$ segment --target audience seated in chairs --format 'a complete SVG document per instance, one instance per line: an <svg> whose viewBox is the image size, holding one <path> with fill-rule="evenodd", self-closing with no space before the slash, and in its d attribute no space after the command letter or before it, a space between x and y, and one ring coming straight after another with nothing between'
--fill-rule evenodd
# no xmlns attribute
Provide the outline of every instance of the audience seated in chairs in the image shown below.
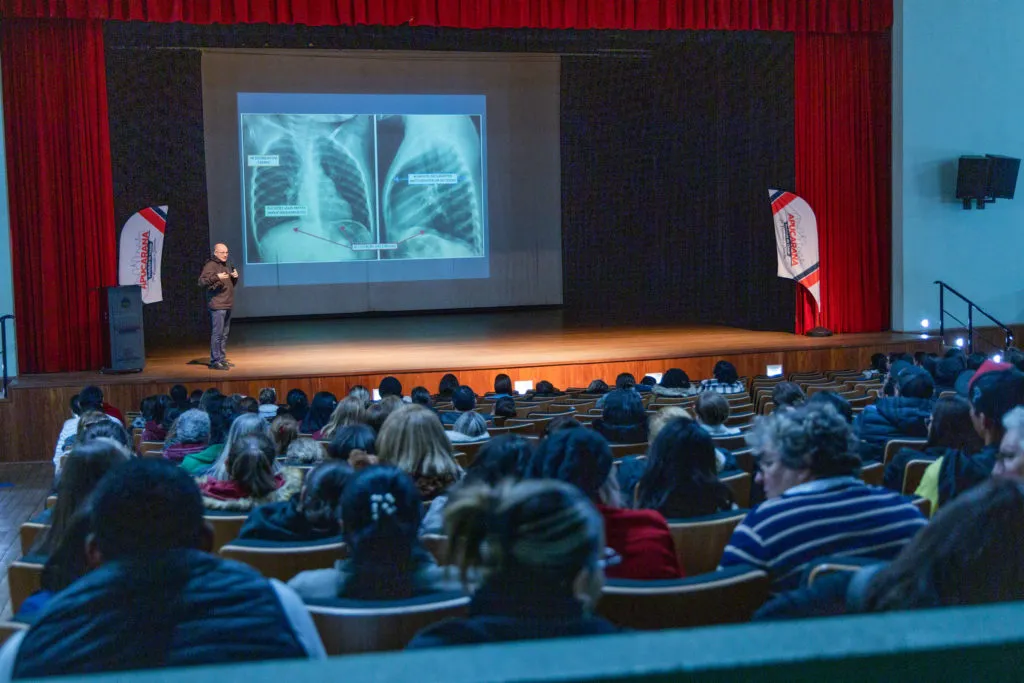
<svg viewBox="0 0 1024 683"><path fill-rule="evenodd" d="M486 578L473 594L469 617L447 620L424 629L409 645L409 649L453 645L607 634L618 631L610 622L592 615L603 585L604 542L601 519L590 502L574 487L555 481L526 481L515 483L507 481L494 487L481 483L461 489L446 508L445 524L464 583L471 573L482 573Z"/></svg>
<svg viewBox="0 0 1024 683"><path fill-rule="evenodd" d="M775 413L757 422L749 438L760 458L758 478L768 500L751 511L734 531L719 566L749 565L766 571L772 576L774 593L795 588L805 567L816 558L833 555L864 556L886 559L894 557L927 522L911 501L883 488L868 486L856 476L862 462L856 454L856 440L847 422L829 405L809 405Z"/></svg>
<svg viewBox="0 0 1024 683"><path fill-rule="evenodd" d="M786 407L795 407L804 403L806 399L804 391L794 382L783 381L778 383L772 388L771 399L775 406L776 410Z"/></svg>
<svg viewBox="0 0 1024 683"><path fill-rule="evenodd" d="M285 457L289 448L294 441L300 438L299 422L294 418L289 415L285 414L277 417L270 424L270 430L271 436L275 444L276 457Z"/></svg>
<svg viewBox="0 0 1024 683"><path fill-rule="evenodd" d="M854 414L852 405L846 398L832 390L823 390L816 393L807 399L807 404L816 405L829 404L845 419L848 424L852 425L854 421Z"/></svg>
<svg viewBox="0 0 1024 683"><path fill-rule="evenodd" d="M861 441L859 451L863 460L881 461L884 454L885 443L891 439L908 438L924 438L927 434L926 422L932 412L934 386L932 378L925 370L911 366L901 369L896 379L896 395L883 397L873 404L867 406L854 422L855 430Z"/></svg>
<svg viewBox="0 0 1024 683"><path fill-rule="evenodd" d="M658 397L684 397L693 396L698 393L697 387L693 386L687 374L682 370L678 368L669 368L663 375L660 383L653 386L651 390L654 395Z"/></svg>
<svg viewBox="0 0 1024 683"><path fill-rule="evenodd" d="M410 405L400 408L389 417L380 432L376 444L377 454L381 462L397 467L412 477L424 501L431 501L463 477L463 471L453 458L453 447L435 413L421 406Z"/></svg>
<svg viewBox="0 0 1024 683"><path fill-rule="evenodd" d="M258 398L258 414L270 423L277 417L279 409L277 405L277 395L276 390L272 387L266 387L260 390Z"/></svg>
<svg viewBox="0 0 1024 683"><path fill-rule="evenodd" d="M189 399L189 393L187 387L181 384L174 384L168 393L170 400L170 407L177 407L182 413L192 408Z"/></svg>
<svg viewBox="0 0 1024 683"><path fill-rule="evenodd" d="M652 444L648 453L646 470L639 482L636 492L636 507L659 511L666 519L679 519L709 515L736 508L730 489L718 480L715 448L711 438L696 422L685 418L678 418L666 424Z"/></svg>
<svg viewBox="0 0 1024 683"><path fill-rule="evenodd" d="M912 460L927 460L934 461L954 451L962 451L969 454L977 453L983 448L984 443L975 428L971 416L971 407L968 401L958 396L941 398L937 400L927 424L927 443L923 450L904 448L897 452L891 461L886 465L884 475L884 486L895 491L902 491L903 474L907 464Z"/></svg>
<svg viewBox="0 0 1024 683"><path fill-rule="evenodd" d="M225 403L225 397L218 391L212 390L205 393L200 402L201 409L207 413L210 424L209 440L206 448L198 452L187 454L179 465L188 473L194 476L204 474L211 468L223 452L228 433L232 426L232 418Z"/></svg>
<svg viewBox="0 0 1024 683"><path fill-rule="evenodd" d="M356 384L349 391L349 396L361 401L364 406L368 406L371 400L372 396L369 390L365 386Z"/></svg>
<svg viewBox="0 0 1024 683"><path fill-rule="evenodd" d="M446 430L445 433L449 439L453 444L470 443L474 443L488 440L490 436L487 430L487 426L486 421L483 416L475 412L465 412L456 420L452 430Z"/></svg>
<svg viewBox="0 0 1024 683"><path fill-rule="evenodd" d="M506 479L519 480L532 459L534 449L530 440L517 434L505 434L492 439L481 448L472 464L467 468L465 476L453 489L466 487L474 484L483 483L493 486ZM444 530L444 509L451 494L443 494L436 497L431 503L421 525L420 534L441 534Z"/></svg>
<svg viewBox="0 0 1024 683"><path fill-rule="evenodd" d="M405 405L401 398L394 396L387 396L378 401L369 405L366 411L366 424L370 426L375 432L379 434L384 424L391 414Z"/></svg>
<svg viewBox="0 0 1024 683"><path fill-rule="evenodd" d="M197 482L203 495L202 501L205 508L216 511L249 511L260 505L288 500L301 489L301 472L293 468L285 468L281 474L274 474L274 445L266 435L257 433L244 435L231 440L225 464L227 479L222 479L212 476L201 478ZM264 421L257 415L252 416L265 425Z"/></svg>
<svg viewBox="0 0 1024 683"><path fill-rule="evenodd" d="M272 454L270 459L273 466L276 455L276 449L269 425L256 414L246 414L236 417L232 423L223 447L215 462L209 470L201 473L210 478L225 481L231 478L230 467L228 461L231 450L236 442L247 436L258 436L263 437L271 444Z"/></svg>
<svg viewBox="0 0 1024 683"><path fill-rule="evenodd" d="M871 365L864 373L864 378L868 380L883 379L889 370L889 358L883 353L874 353L871 358Z"/></svg>
<svg viewBox="0 0 1024 683"><path fill-rule="evenodd" d="M337 431L327 447L327 454L329 459L347 462L355 467L355 463L351 462L353 455L358 453L364 456L374 456L376 452L376 435L373 429L366 424L344 426Z"/></svg>
<svg viewBox="0 0 1024 683"><path fill-rule="evenodd" d="M122 444L108 438L100 437L76 445L68 457L57 488L57 501L53 508L42 513L33 520L39 523L50 524L27 554L40 559L50 556L63 540L74 515L83 509L89 497L107 472L131 457L130 451Z"/></svg>
<svg viewBox="0 0 1024 683"><path fill-rule="evenodd" d="M610 389L607 383L600 379L592 380L587 387L585 393L594 395L607 393Z"/></svg>
<svg viewBox="0 0 1024 683"><path fill-rule="evenodd" d="M304 420L309 409L309 400L307 394L299 388L292 388L286 396L286 404L277 414L287 413L301 423Z"/></svg>
<svg viewBox="0 0 1024 683"><path fill-rule="evenodd" d="M495 401L497 399L516 396L518 394L514 390L512 381L509 375L501 373L495 376L494 385L494 392L487 397Z"/></svg>
<svg viewBox="0 0 1024 683"><path fill-rule="evenodd" d="M433 402L431 394L425 387L419 386L412 388L410 395L411 403L421 405L429 409L433 409Z"/></svg>
<svg viewBox="0 0 1024 683"><path fill-rule="evenodd" d="M379 384L378 389L379 396L382 400L388 397L396 397L401 400L403 396L403 387L400 381L396 378L392 376L388 376L383 378Z"/></svg>
<svg viewBox="0 0 1024 683"><path fill-rule="evenodd" d="M289 446L284 457L279 463L283 466L306 466L317 465L323 462L325 458L326 450L322 443L310 437L300 437L292 442Z"/></svg>
<svg viewBox="0 0 1024 683"><path fill-rule="evenodd" d="M515 418L517 414L515 402L512 397L505 397L497 399L493 409L495 418Z"/></svg>
<svg viewBox="0 0 1024 683"><path fill-rule="evenodd" d="M621 444L636 444L648 442L647 415L640 395L631 388L628 389L616 389L605 395L602 416L592 422L593 430L605 437L610 443Z"/></svg>
<svg viewBox="0 0 1024 683"><path fill-rule="evenodd" d="M67 524L56 547L48 554L40 578L40 589L23 601L12 620L22 623L31 624L37 619L51 599L87 573L86 543L90 532L89 519L90 512L87 504L80 507Z"/></svg>
<svg viewBox="0 0 1024 683"><path fill-rule="evenodd" d="M178 418L173 429L173 438L165 442L163 453L164 458L176 464L180 464L186 457L199 453L208 447L211 430L211 421L209 415L204 411L196 409L191 409L182 413Z"/></svg>
<svg viewBox="0 0 1024 683"><path fill-rule="evenodd" d="M321 391L315 394L309 409L304 419L300 421L300 433L305 434L316 436L330 421L338 402L333 393Z"/></svg>
<svg viewBox="0 0 1024 683"><path fill-rule="evenodd" d="M162 425L165 435L163 442L166 446L167 441L175 435L174 427L180 415L184 412L175 405L171 403L165 411Z"/></svg>
<svg viewBox="0 0 1024 683"><path fill-rule="evenodd" d="M1003 419L1005 433L1001 443L1000 451L993 469L993 476L1024 481L1024 407L1018 406L1006 414Z"/></svg>
<svg viewBox="0 0 1024 683"><path fill-rule="evenodd" d="M946 357L939 360L936 365L934 374L935 388L935 395L938 396L944 392L955 392L956 388L956 381L959 376L966 368L966 358L960 350L956 349L959 353L955 356Z"/></svg>
<svg viewBox="0 0 1024 683"><path fill-rule="evenodd" d="M76 446L86 444L96 439L102 438L111 439L125 448L129 453L133 453L133 439L126 429L120 424L106 417L93 422L84 420L80 422L80 429L75 442Z"/></svg>
<svg viewBox="0 0 1024 683"><path fill-rule="evenodd" d="M448 373L441 378L439 384L439 388L437 396L438 400L447 401L452 400L455 391L459 388L460 384L458 379L454 374Z"/></svg>
<svg viewBox="0 0 1024 683"><path fill-rule="evenodd" d="M738 436L741 432L740 428L726 426L725 422L730 417L731 409L726 398L717 392L705 392L700 394L694 407L695 414L698 424L713 437Z"/></svg>
<svg viewBox="0 0 1024 683"><path fill-rule="evenodd" d="M119 411L105 403L102 390L95 386L90 385L83 388L77 396L78 413L65 421L58 436L54 452L53 461L56 475L59 475L60 470L59 461L64 452L68 447L67 440L78 433L81 416L93 411L104 414L122 425L124 424L124 418ZM75 401L73 397L72 402L72 412L74 412Z"/></svg>
<svg viewBox="0 0 1024 683"><path fill-rule="evenodd" d="M971 417L976 430L984 442L984 447L976 453L952 451L930 465L925 472L916 494L930 500L933 512L965 491L987 479L992 473L1005 433L1003 422L1005 416L1016 407L1024 404L1024 374L1014 368L983 373L973 383L971 389Z"/></svg>
<svg viewBox="0 0 1024 683"><path fill-rule="evenodd" d="M91 535L87 550L88 563L96 568L53 598L31 628L10 638L0 650L0 679L25 678L286 658L325 657L324 650L309 614L293 591L277 581L268 581L251 568L207 554L212 538L204 522L200 493L187 474L162 459L133 459L107 474L94 493L90 518Z"/></svg>
<svg viewBox="0 0 1024 683"><path fill-rule="evenodd" d="M239 532L239 539L294 543L317 541L341 536L341 497L345 487L353 475L353 469L345 462L331 461L314 468L305 478L300 493L289 500L265 504L254 508Z"/></svg>
<svg viewBox="0 0 1024 683"><path fill-rule="evenodd" d="M621 558L621 562L608 570L608 575L617 578L648 579L679 578L682 574L665 518L657 511L623 509L617 482L612 465L613 459L607 441L592 430L580 428L570 428L556 431L541 442L523 477L531 479L557 479L574 485L595 503L604 521L606 542Z"/></svg>
<svg viewBox="0 0 1024 683"><path fill-rule="evenodd" d="M312 434L313 438L319 440L330 440L340 427L358 424L364 424L366 419L366 409L364 403L358 398L350 396L338 402L325 426Z"/></svg>
<svg viewBox="0 0 1024 683"><path fill-rule="evenodd" d="M170 397L162 394L148 397L142 401L140 407L141 417L144 421L142 436L142 441L155 442L163 442L166 437L166 429L163 424L164 415L170 403Z"/></svg>
<svg viewBox="0 0 1024 683"><path fill-rule="evenodd" d="M347 483L342 494L341 513L344 540L349 549L348 559L338 562L335 568L302 572L290 581L289 585L308 603L321 603L338 598L362 600L399 600L453 588L430 554L419 543L418 536L423 506L415 484L405 472L393 467L381 466L363 470Z"/></svg>
<svg viewBox="0 0 1024 683"><path fill-rule="evenodd" d="M722 394L741 394L746 392L746 388L743 383L739 381L737 370L733 364L725 360L721 360L716 363L713 370L713 378L702 380L699 389L700 392L706 392L710 391Z"/></svg>
<svg viewBox="0 0 1024 683"><path fill-rule="evenodd" d="M477 397L471 388L467 386L460 386L454 392L452 401L454 410L441 413L440 418L444 425L453 425L463 413L475 411L477 403ZM485 420L492 420L492 415L484 415Z"/></svg>
<svg viewBox="0 0 1024 683"><path fill-rule="evenodd" d="M641 393L650 393L657 384L657 381L653 376L646 375L636 384L635 389Z"/></svg>
<svg viewBox="0 0 1024 683"><path fill-rule="evenodd" d="M530 394L528 398L536 398L540 399L547 398L555 398L565 396L565 392L559 391L550 381L543 380L538 382L534 391Z"/></svg>
<svg viewBox="0 0 1024 683"><path fill-rule="evenodd" d="M760 610L755 618L762 619L833 616L852 613L926 609L1024 600L1024 557L1019 540L1024 534L1024 490L1019 483L994 480L975 488L943 509L903 549L891 563L871 564L859 570L833 572L820 577L810 586L779 595ZM838 564L845 558L834 558Z"/></svg>

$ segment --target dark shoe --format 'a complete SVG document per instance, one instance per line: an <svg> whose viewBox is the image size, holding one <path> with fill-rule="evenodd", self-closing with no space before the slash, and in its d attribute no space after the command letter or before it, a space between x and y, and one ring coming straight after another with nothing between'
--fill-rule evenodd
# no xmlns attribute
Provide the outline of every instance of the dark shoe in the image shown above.
<svg viewBox="0 0 1024 683"><path fill-rule="evenodd" d="M225 371L229 370L229 366L224 362L220 362L216 363L211 363L208 367L212 370Z"/></svg>
<svg viewBox="0 0 1024 683"><path fill-rule="evenodd" d="M229 368L232 368L236 365L232 362L226 360L222 362Z"/></svg>

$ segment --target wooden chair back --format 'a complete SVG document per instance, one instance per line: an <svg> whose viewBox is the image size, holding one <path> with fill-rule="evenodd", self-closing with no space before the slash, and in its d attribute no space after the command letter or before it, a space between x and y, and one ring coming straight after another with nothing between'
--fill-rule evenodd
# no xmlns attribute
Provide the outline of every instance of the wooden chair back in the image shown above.
<svg viewBox="0 0 1024 683"><path fill-rule="evenodd" d="M454 451L463 454L465 463L460 463L464 468L469 466L474 462L479 451L483 445L487 443L487 440L465 443L452 443Z"/></svg>
<svg viewBox="0 0 1024 683"><path fill-rule="evenodd" d="M770 580L765 572L744 567L673 581L636 581L610 580L603 590L596 612L619 626L640 630L658 630L705 626L749 621L758 608L768 599Z"/></svg>
<svg viewBox="0 0 1024 683"><path fill-rule="evenodd" d="M413 605L403 604L408 601L397 601L394 607L385 607L378 603L370 603L367 608L351 607L331 607L312 605L307 606L329 656L404 649L415 635L424 628L444 619L465 616L468 612L469 596L456 596L430 603Z"/></svg>
<svg viewBox="0 0 1024 683"><path fill-rule="evenodd" d="M0 622L0 645L1 645L18 632L29 629L29 625L23 623L11 621L6 621L4 622Z"/></svg>
<svg viewBox="0 0 1024 683"><path fill-rule="evenodd" d="M742 450L748 448L745 435L742 434L734 436L719 436L713 437L713 441L716 448L721 448L730 451Z"/></svg>
<svg viewBox="0 0 1024 683"><path fill-rule="evenodd" d="M505 422L507 426L520 425L525 425L523 431L524 435L531 435L542 436L547 426L554 418L539 418L509 419Z"/></svg>
<svg viewBox="0 0 1024 683"><path fill-rule="evenodd" d="M897 453L904 448L908 448L920 451L923 451L927 444L927 439L891 439L886 444L884 452L884 464L889 464Z"/></svg>
<svg viewBox="0 0 1024 683"><path fill-rule="evenodd" d="M335 542L297 546L281 544L262 546L249 546L241 542L237 544L230 542L219 549L218 555L250 565L266 577L286 582L303 571L332 568L336 562L345 558L348 552L346 544L339 540Z"/></svg>
<svg viewBox="0 0 1024 683"><path fill-rule="evenodd" d="M504 426L488 427L488 432L492 437L499 436L503 434L514 433L520 432L524 433L528 432L530 424L522 423L510 424L506 423Z"/></svg>
<svg viewBox="0 0 1024 683"><path fill-rule="evenodd" d="M850 564L843 564L839 562L821 562L812 567L807 578L807 587L812 587L816 580L826 575L843 572L848 573L854 573L864 568L864 565Z"/></svg>
<svg viewBox="0 0 1024 683"><path fill-rule="evenodd" d="M872 462L862 466L860 473L860 478L867 484L875 486L883 486L885 464L877 462Z"/></svg>
<svg viewBox="0 0 1024 683"><path fill-rule="evenodd" d="M25 522L20 526L19 533L21 551L23 555L28 554L38 538L47 531L50 525L32 522Z"/></svg>
<svg viewBox="0 0 1024 683"><path fill-rule="evenodd" d="M749 473L745 471L721 478L720 481L729 488L737 505L741 508L748 508L750 503L750 498L753 476Z"/></svg>
<svg viewBox="0 0 1024 683"><path fill-rule="evenodd" d="M419 537L419 539L424 548L434 557L436 563L440 566L445 566L449 564L449 541L448 536L431 534L426 534Z"/></svg>
<svg viewBox="0 0 1024 683"><path fill-rule="evenodd" d="M609 444L611 452L614 458L620 458L632 455L641 455L646 454L649 446L648 442L628 444Z"/></svg>
<svg viewBox="0 0 1024 683"><path fill-rule="evenodd" d="M722 514L690 520L668 520L669 529L673 540L678 560L688 576L693 576L715 571L721 559L725 548L734 530L747 514L748 510L739 510L732 514Z"/></svg>
<svg viewBox="0 0 1024 683"><path fill-rule="evenodd" d="M919 510L924 517L930 518L931 514L931 501L925 498L915 496L912 500L912 504Z"/></svg>
<svg viewBox="0 0 1024 683"><path fill-rule="evenodd" d="M932 461L926 460L911 460L907 464L904 470L902 486L902 491L903 495L914 495L919 485L928 466L932 464Z"/></svg>
<svg viewBox="0 0 1024 683"><path fill-rule="evenodd" d="M7 575L11 601L12 614L16 614L25 600L33 594L41 589L41 579L44 565L18 560L10 565Z"/></svg>
<svg viewBox="0 0 1024 683"><path fill-rule="evenodd" d="M247 514L239 514L222 515L206 514L203 519L212 526L213 534L213 545L212 552L218 552L224 546L229 544L237 538L242 527L247 518Z"/></svg>
<svg viewBox="0 0 1024 683"><path fill-rule="evenodd" d="M764 416L772 414L775 410L776 406L772 400L766 400L761 403L760 408L758 412L759 415L764 415Z"/></svg>

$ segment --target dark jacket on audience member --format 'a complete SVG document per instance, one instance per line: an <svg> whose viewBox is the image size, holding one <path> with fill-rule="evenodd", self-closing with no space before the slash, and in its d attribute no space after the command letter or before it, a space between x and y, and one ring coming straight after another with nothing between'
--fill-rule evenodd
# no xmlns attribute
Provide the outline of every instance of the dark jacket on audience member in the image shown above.
<svg viewBox="0 0 1024 683"><path fill-rule="evenodd" d="M615 425L607 423L602 418L598 418L592 421L592 429L606 438L611 444L635 444L648 442L648 429L646 423L627 425Z"/></svg>
<svg viewBox="0 0 1024 683"><path fill-rule="evenodd" d="M307 541L317 541L340 536L341 530L339 523L325 527L316 527L311 524L303 513L298 509L299 497L295 495L290 501L265 504L253 509L240 530L238 538L244 540L257 540L293 543Z"/></svg>
<svg viewBox="0 0 1024 683"><path fill-rule="evenodd" d="M938 502L940 506L944 505L969 489L981 483L991 476L999 451L999 444L993 444L985 447L976 454L969 455L961 451L954 451L942 459L938 482Z"/></svg>
<svg viewBox="0 0 1024 683"><path fill-rule="evenodd" d="M903 476L907 463L913 460L923 460L934 461L949 454L955 453L956 449L938 446L928 448L920 451L910 448L903 448L895 454L892 460L885 466L883 483L885 487L894 491L901 492L902 488ZM909 491L907 495L913 495L913 491Z"/></svg>
<svg viewBox="0 0 1024 683"><path fill-rule="evenodd" d="M898 397L885 397L880 399L873 405L868 406L855 421L855 430L861 440L861 457L867 460L881 460L884 454L885 445L888 440L898 438L923 438L927 436L926 420L930 417L933 406L932 399Z"/></svg>
<svg viewBox="0 0 1024 683"><path fill-rule="evenodd" d="M864 612L864 600L868 585L877 572L885 567L887 563L879 563L869 565L857 571L841 571L829 573L816 579L812 586L800 588L779 594L772 598L755 613L754 620L779 620L833 616L839 616Z"/></svg>
<svg viewBox="0 0 1024 683"><path fill-rule="evenodd" d="M203 496L203 504L206 509L220 511L234 511L247 512L262 505L289 500L301 490L302 482L302 473L296 468L285 468L275 477L279 487L262 498L255 498L247 488L231 480L221 481L210 478L198 479L197 483Z"/></svg>
<svg viewBox="0 0 1024 683"><path fill-rule="evenodd" d="M449 619L430 626L419 633L408 646L408 650L442 646L610 634L618 632L618 628L604 619L586 614L581 603L564 587L534 582L519 584L511 577L500 575L489 578L476 592L471 599L468 617Z"/></svg>
<svg viewBox="0 0 1024 683"><path fill-rule="evenodd" d="M22 641L14 668L14 678L22 678L197 665L308 656L270 583L250 567L195 550L178 550L142 560L112 561L93 571L56 596Z"/></svg>

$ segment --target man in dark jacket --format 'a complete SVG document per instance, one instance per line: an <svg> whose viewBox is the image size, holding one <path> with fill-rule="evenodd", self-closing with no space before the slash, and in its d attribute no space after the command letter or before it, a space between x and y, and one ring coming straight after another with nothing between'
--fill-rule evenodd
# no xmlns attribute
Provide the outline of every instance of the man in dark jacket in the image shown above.
<svg viewBox="0 0 1024 683"><path fill-rule="evenodd" d="M226 341L230 330L231 310L233 306L234 288L239 278L238 271L227 263L229 251L225 244L219 243L215 245L213 254L206 263L199 277L199 285L206 288L206 299L211 321L211 357L209 368L219 370L228 370L230 366L226 359Z"/></svg>
<svg viewBox="0 0 1024 683"><path fill-rule="evenodd" d="M875 404L867 407L855 421L855 430L861 441L860 454L863 460L881 461L886 442L898 438L925 438L927 434L927 422L933 407L934 382L930 374L921 368L910 366L901 370L896 380L896 397L881 397Z"/></svg>
<svg viewBox="0 0 1024 683"><path fill-rule="evenodd" d="M0 680L287 658L325 658L325 653L310 615L295 592L277 581L269 581L247 566L209 554L213 533L204 522L201 496L194 482L184 472L165 460L133 459L104 476L93 495L86 555L92 571L53 598L33 626L9 639L0 652Z"/></svg>

